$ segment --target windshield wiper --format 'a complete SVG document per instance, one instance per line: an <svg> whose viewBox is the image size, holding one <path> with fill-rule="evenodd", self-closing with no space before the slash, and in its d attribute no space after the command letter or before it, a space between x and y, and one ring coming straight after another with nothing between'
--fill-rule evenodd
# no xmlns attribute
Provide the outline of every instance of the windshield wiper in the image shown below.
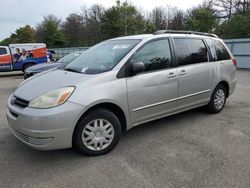
<svg viewBox="0 0 250 188"><path fill-rule="evenodd" d="M72 72L81 73L83 72L81 72L71 68L65 68L64 70Z"/></svg>

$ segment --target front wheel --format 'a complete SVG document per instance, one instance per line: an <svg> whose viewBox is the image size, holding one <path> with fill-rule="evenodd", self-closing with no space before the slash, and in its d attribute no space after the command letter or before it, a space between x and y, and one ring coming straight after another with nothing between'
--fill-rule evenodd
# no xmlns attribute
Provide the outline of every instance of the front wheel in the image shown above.
<svg viewBox="0 0 250 188"><path fill-rule="evenodd" d="M207 106L208 111L211 113L217 113L221 112L225 105L226 101L226 89L224 85L220 84L218 85L217 85L212 94L210 101Z"/></svg>
<svg viewBox="0 0 250 188"><path fill-rule="evenodd" d="M99 155L107 153L113 149L118 143L121 136L121 125L119 120L111 111L104 109L98 109L90 112L81 119L78 123L75 129L73 137L73 147L77 149L80 152L87 155Z"/></svg>

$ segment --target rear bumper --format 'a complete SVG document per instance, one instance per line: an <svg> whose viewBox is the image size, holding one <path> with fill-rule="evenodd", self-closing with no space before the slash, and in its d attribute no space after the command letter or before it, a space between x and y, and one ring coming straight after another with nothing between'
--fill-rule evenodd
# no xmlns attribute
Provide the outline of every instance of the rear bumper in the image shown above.
<svg viewBox="0 0 250 188"><path fill-rule="evenodd" d="M19 140L33 148L41 150L50 150L68 148L72 147L72 138L74 129L77 122L80 117L84 107L78 104L67 102L60 106L54 108L48 109L35 109L27 107L22 109L11 104L9 99L8 101L7 118L12 134L18 138Z"/></svg>

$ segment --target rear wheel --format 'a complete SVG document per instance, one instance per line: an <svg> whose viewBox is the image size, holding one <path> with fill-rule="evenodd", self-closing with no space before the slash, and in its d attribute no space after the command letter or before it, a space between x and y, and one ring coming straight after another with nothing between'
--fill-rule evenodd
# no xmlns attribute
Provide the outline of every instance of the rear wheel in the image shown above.
<svg viewBox="0 0 250 188"><path fill-rule="evenodd" d="M104 109L98 109L90 112L81 119L77 125L74 132L73 139L73 145L78 151L87 155L99 155L107 153L113 149L118 143L121 136L121 125L119 120L111 111Z"/></svg>
<svg viewBox="0 0 250 188"><path fill-rule="evenodd" d="M225 105L226 101L226 89L224 85L220 84L214 89L214 90L211 97L210 101L207 106L208 111L212 113L217 113L221 112Z"/></svg>

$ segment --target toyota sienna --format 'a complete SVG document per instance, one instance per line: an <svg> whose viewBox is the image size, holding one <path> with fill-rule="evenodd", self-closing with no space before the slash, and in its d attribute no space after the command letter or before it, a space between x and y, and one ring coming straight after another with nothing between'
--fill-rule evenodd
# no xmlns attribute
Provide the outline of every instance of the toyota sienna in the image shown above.
<svg viewBox="0 0 250 188"><path fill-rule="evenodd" d="M223 108L227 99L233 92L236 86L236 60L221 39L213 34L185 31L171 31L161 30L153 34L128 36L107 40L96 45L87 50L63 70L50 70L36 75L21 83L8 100L7 117L11 132L24 143L39 150L50 150L75 147L78 151L88 155L99 155L111 151L117 144L123 132L137 125L191 109L204 106L212 113L219 113Z"/></svg>

